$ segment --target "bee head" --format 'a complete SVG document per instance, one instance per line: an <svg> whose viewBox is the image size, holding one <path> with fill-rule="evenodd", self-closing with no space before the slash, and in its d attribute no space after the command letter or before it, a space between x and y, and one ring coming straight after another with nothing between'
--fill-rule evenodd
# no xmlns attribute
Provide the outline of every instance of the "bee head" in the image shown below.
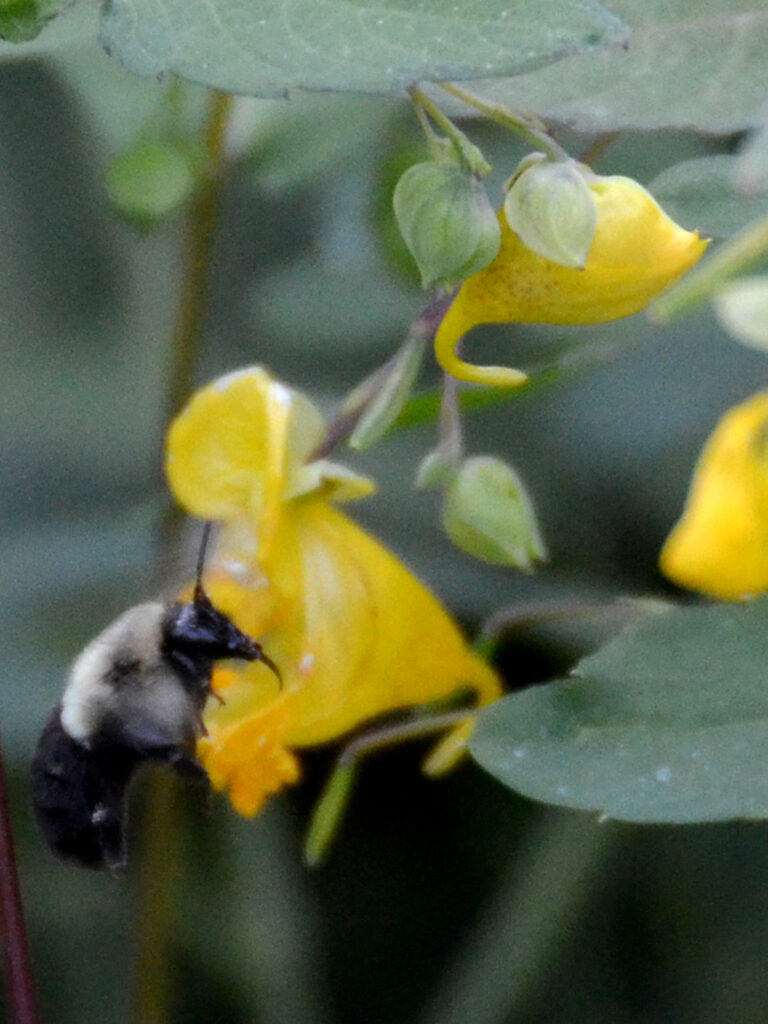
<svg viewBox="0 0 768 1024"><path fill-rule="evenodd" d="M252 661L263 657L260 645L242 631L223 613L215 607L202 587L198 585L191 601L171 605L162 626L164 647L169 653L178 652L194 661L213 662L221 659L234 658Z"/></svg>
<svg viewBox="0 0 768 1024"><path fill-rule="evenodd" d="M210 534L211 524L205 523L198 559L196 582L192 600L172 605L162 623L163 651L182 671L192 669L192 674L202 678L209 674L212 663L218 660L233 658L249 661L261 660L280 678L280 673L276 665L263 651L260 645L235 625L231 619L214 606L204 589L202 579L206 550Z"/></svg>

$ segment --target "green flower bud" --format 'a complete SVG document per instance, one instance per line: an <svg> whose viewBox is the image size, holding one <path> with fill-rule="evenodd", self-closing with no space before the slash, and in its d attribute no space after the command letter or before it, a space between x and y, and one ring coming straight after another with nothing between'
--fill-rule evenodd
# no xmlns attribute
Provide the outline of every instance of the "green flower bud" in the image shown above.
<svg viewBox="0 0 768 1024"><path fill-rule="evenodd" d="M586 177L589 172L574 161L554 162L538 160L513 178L504 203L504 212L509 226L529 249L549 260L564 267L583 268L592 245L597 224L597 206Z"/></svg>
<svg viewBox="0 0 768 1024"><path fill-rule="evenodd" d="M426 343L426 337L414 334L409 336L392 361L384 378L378 382L376 391L367 403L365 410L349 439L349 446L355 450L365 450L383 437L402 410L410 395L421 367Z"/></svg>
<svg viewBox="0 0 768 1024"><path fill-rule="evenodd" d="M447 161L429 161L414 165L405 172L398 182L393 197L394 212L402 235L419 268L424 288L437 284L450 288L487 266L498 254L501 238L499 224L481 181L456 163Z"/></svg>
<svg viewBox="0 0 768 1024"><path fill-rule="evenodd" d="M714 297L714 308L719 320L727 331L744 344L762 351L768 351L768 275L757 275L737 279L725 285Z"/></svg>
<svg viewBox="0 0 768 1024"><path fill-rule="evenodd" d="M547 557L546 549L537 524L533 507L523 484L514 470L498 458L480 456L466 459L454 479L447 487L443 509L443 525L453 543L468 554L490 563L532 571L535 563Z"/></svg>
<svg viewBox="0 0 768 1024"><path fill-rule="evenodd" d="M145 139L119 154L107 169L105 184L111 205L121 216L138 227L148 230L161 220L177 212L193 195L199 183L199 162L192 147L184 141L166 141Z"/></svg>

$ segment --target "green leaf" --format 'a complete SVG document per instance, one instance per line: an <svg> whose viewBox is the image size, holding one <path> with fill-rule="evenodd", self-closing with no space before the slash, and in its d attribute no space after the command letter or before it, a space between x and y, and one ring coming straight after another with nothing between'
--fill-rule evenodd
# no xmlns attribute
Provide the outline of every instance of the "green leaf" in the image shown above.
<svg viewBox="0 0 768 1024"><path fill-rule="evenodd" d="M23 43L36 39L46 25L68 4L70 0L0 0L0 39L16 44Z"/></svg>
<svg viewBox="0 0 768 1024"><path fill-rule="evenodd" d="M482 713L469 745L475 760L508 786L530 797L552 804L596 811L616 819L640 822L692 823L744 817L768 818L768 598L750 604L681 610L649 617L580 663L574 677L507 696Z"/></svg>
<svg viewBox="0 0 768 1024"><path fill-rule="evenodd" d="M716 133L730 133L760 123L768 74L768 0L628 0L610 0L608 8L632 28L628 48L573 56L555 65L504 81L474 82L472 91L483 98L525 110L533 110L541 117L568 125L580 131L609 131L669 127L698 129Z"/></svg>
<svg viewBox="0 0 768 1024"><path fill-rule="evenodd" d="M727 155L716 155L686 160L667 169L655 178L647 187L669 215L688 228L697 229L707 237L727 237L742 229L748 223L768 211L768 187L751 195L739 194L735 187L738 158Z"/></svg>
<svg viewBox="0 0 768 1024"><path fill-rule="evenodd" d="M263 115L268 120L257 134L249 156L255 181L262 187L276 194L284 194L308 185L334 169L360 160L362 152L380 136L396 105L392 102L382 103L381 98L361 95L297 94L289 103L263 104L269 112ZM249 100L251 104L261 102Z"/></svg>
<svg viewBox="0 0 768 1024"><path fill-rule="evenodd" d="M624 41L624 26L594 0L543 0L510 8L508 0L243 0L105 0L100 39L107 50L138 75L155 75L168 71L222 90L249 95L278 96L296 88L398 93L419 79L473 78L481 74L517 74L543 66L566 55Z"/></svg>
<svg viewBox="0 0 768 1024"><path fill-rule="evenodd" d="M755 194L768 191L768 120L765 120L745 142L738 154L735 175L737 188L750 197Z"/></svg>
<svg viewBox="0 0 768 1024"><path fill-rule="evenodd" d="M60 16L54 17L42 26L43 30L28 41L10 41L13 28L4 27L9 40L0 39L0 61L11 60L16 61L25 57L33 58L65 51L69 48L86 40L93 40L96 35L98 23L98 10L91 0L73 0L63 11Z"/></svg>

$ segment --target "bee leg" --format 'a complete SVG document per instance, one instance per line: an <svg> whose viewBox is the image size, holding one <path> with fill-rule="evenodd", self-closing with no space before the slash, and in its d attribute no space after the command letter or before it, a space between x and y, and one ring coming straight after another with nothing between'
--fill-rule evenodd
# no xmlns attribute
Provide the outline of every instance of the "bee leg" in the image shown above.
<svg viewBox="0 0 768 1024"><path fill-rule="evenodd" d="M119 874L125 867L127 862L121 817L117 810L103 803L96 803L91 815L91 823L96 832L98 842L102 855L104 866L114 873Z"/></svg>

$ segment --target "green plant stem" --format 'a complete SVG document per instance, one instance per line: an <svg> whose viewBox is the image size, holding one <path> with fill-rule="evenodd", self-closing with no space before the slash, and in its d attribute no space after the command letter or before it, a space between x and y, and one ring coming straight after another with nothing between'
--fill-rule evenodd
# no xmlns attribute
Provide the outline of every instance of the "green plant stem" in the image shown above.
<svg viewBox="0 0 768 1024"><path fill-rule="evenodd" d="M205 131L206 176L190 210L184 252L184 263L179 291L177 319L171 345L171 360L166 407L166 421L170 420L179 410L191 392L198 363L208 297L208 281L214 245L225 160L224 147L226 130L232 103L232 96L214 91L211 98Z"/></svg>
<svg viewBox="0 0 768 1024"><path fill-rule="evenodd" d="M414 100L413 104L416 116L424 133L429 148L432 156L435 159L439 158L442 151L440 138L434 130L423 105Z"/></svg>
<svg viewBox="0 0 768 1024"><path fill-rule="evenodd" d="M0 750L0 914L9 1024L38 1024L34 979L32 972L15 854L2 753Z"/></svg>
<svg viewBox="0 0 768 1024"><path fill-rule="evenodd" d="M516 133L533 146L542 151L553 161L571 160L571 156L548 134L544 125L534 117L517 112L513 112L498 104L485 101L457 86L451 83L444 82L439 84L442 89L502 126Z"/></svg>
<svg viewBox="0 0 768 1024"><path fill-rule="evenodd" d="M314 808L304 847L304 862L311 867L317 867L326 859L332 843L338 834L351 794L361 760L367 756L409 741L425 738L437 732L443 732L472 718L478 713L476 708L434 714L384 727L365 733L348 743L340 754L332 771Z"/></svg>
<svg viewBox="0 0 768 1024"><path fill-rule="evenodd" d="M178 885L181 849L177 841L179 820L179 780L158 770L145 780L141 833L137 859L139 868L138 887L138 948L135 962L136 966L133 1018L136 1024L165 1024L172 1019L174 996L174 981L170 941L175 929L176 890Z"/></svg>
<svg viewBox="0 0 768 1024"><path fill-rule="evenodd" d="M459 401L459 387L457 379L448 373L444 373L442 395L439 418L439 437L437 450L444 461L450 465L458 468L462 462L464 448L460 406Z"/></svg>
<svg viewBox="0 0 768 1024"><path fill-rule="evenodd" d="M572 938L570 934L584 906L599 883L607 857L614 849L616 830L610 826L599 825L585 815L546 810L530 832L499 885L476 928L457 952L454 964L447 969L443 986L423 1017L421 1024L524 1024L528 1000L548 968L554 964Z"/></svg>
<svg viewBox="0 0 768 1024"><path fill-rule="evenodd" d="M158 771L147 780L143 812L143 842L139 857L138 951L137 955L134 1015L135 1024L165 1024L169 1020L173 996L169 949L174 924L175 890L178 879L180 848L177 856L170 850L179 825L178 780ZM206 177L189 211L175 329L172 337L165 420L170 420L179 410L192 390L198 362L207 306L208 286L225 165L224 142L232 100L231 96L212 92L205 128ZM176 550L182 516L174 506L170 506L160 526L158 545L158 565Z"/></svg>
<svg viewBox="0 0 768 1024"><path fill-rule="evenodd" d="M491 657L503 636L516 630L547 623L570 622L582 620L591 620L601 622L614 622L619 630L648 615L665 607L661 601L618 599L598 602L574 600L521 602L503 607L492 614L483 625L476 646L487 657Z"/></svg>

